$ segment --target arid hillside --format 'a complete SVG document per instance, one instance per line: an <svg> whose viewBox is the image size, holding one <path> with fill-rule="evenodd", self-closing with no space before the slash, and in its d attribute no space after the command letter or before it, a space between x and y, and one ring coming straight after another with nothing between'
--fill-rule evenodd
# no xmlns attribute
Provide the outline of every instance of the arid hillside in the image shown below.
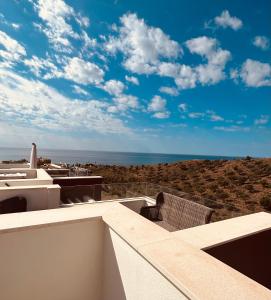
<svg viewBox="0 0 271 300"><path fill-rule="evenodd" d="M249 158L237 160L204 160L184 161L168 164L133 166L126 167L122 166L112 166L88 164L83 166L90 170L92 175L100 175L104 177L105 183L125 183L142 181L154 183L173 188L205 199L205 204L211 206L217 210L216 219L223 219L230 216L233 212L236 214L241 214L264 210L271 211L271 158L263 159L253 159Z"/></svg>

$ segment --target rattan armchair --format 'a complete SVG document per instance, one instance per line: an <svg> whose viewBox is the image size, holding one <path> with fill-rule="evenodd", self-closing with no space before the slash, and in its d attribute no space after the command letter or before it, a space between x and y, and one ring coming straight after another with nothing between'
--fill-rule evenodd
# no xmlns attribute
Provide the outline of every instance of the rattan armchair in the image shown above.
<svg viewBox="0 0 271 300"><path fill-rule="evenodd" d="M160 192L156 198L156 205L152 206L148 206L142 207L140 214L145 217L154 222L158 225L164 228L169 231L174 231L188 228L209 223L211 219L212 213L215 211L212 209L197 203L183 198L166 193Z"/></svg>

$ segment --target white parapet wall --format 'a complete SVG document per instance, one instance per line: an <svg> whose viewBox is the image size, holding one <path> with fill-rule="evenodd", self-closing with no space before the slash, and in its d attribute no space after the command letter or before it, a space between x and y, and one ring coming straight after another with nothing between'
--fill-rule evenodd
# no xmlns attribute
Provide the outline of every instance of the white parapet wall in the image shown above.
<svg viewBox="0 0 271 300"><path fill-rule="evenodd" d="M32 299L43 300L92 300L97 300L101 299L102 269L103 237L104 225L100 218L95 218L81 222L60 224L35 228L31 228L21 231L0 234L0 300L28 300ZM22 214L31 214L32 212Z"/></svg>
<svg viewBox="0 0 271 300"><path fill-rule="evenodd" d="M156 225L119 203L107 202L98 203L68 208L12 214L0 215L0 300L26 300L33 299L46 300L50 299L55 300L140 300L180 300L184 299L197 300L226 300L230 299L241 300L271 300L271 291L268 289L216 259L190 243ZM243 229L246 222L254 225L253 229L270 227L270 215L255 214L254 217L243 217ZM197 235L195 231L192 241ZM222 227L218 226L216 232ZM263 223L262 216L266 219ZM207 236L209 231L204 231ZM227 223L228 228L232 227Z"/></svg>
<svg viewBox="0 0 271 300"><path fill-rule="evenodd" d="M0 187L0 201L13 197L17 196L21 196L27 199L27 211L38 210L49 209L54 208L58 208L60 204L60 185L31 185L29 186L24 186L4 187Z"/></svg>
<svg viewBox="0 0 271 300"><path fill-rule="evenodd" d="M23 186L44 185L48 185L53 184L53 180L51 176L43 169L1 169L0 172L2 174L14 174L18 173L21 174L25 174L25 178L15 179L7 179L1 178L0 183L0 187L5 187L7 183L9 187L19 186Z"/></svg>
<svg viewBox="0 0 271 300"><path fill-rule="evenodd" d="M29 163L0 163L0 170L3 169L29 169L30 167Z"/></svg>

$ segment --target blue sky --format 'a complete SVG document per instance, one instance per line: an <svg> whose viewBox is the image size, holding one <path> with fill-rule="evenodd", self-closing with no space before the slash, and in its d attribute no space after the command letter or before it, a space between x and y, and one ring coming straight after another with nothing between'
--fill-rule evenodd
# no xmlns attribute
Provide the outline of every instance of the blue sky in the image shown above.
<svg viewBox="0 0 271 300"><path fill-rule="evenodd" d="M13 0L0 2L0 130L1 146L26 147L34 140L41 148L80 149L168 153L271 156L271 1L252 1L158 1L113 1Z"/></svg>

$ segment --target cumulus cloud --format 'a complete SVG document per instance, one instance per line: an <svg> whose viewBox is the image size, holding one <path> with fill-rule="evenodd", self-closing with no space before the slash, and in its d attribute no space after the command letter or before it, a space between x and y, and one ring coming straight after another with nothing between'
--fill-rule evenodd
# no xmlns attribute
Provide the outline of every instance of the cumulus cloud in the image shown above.
<svg viewBox="0 0 271 300"><path fill-rule="evenodd" d="M137 77L125 75L125 80L129 82L134 84L135 85L139 85L139 81Z"/></svg>
<svg viewBox="0 0 271 300"><path fill-rule="evenodd" d="M231 16L228 10L223 10L220 16L216 16L214 20L215 24L218 26L225 28L229 27L230 28L236 31L237 30L239 30L243 25L242 21L238 18L234 16Z"/></svg>
<svg viewBox="0 0 271 300"><path fill-rule="evenodd" d="M81 132L118 133L129 133L130 129L126 128L121 120L113 117L106 111L108 104L104 102L95 100L84 101L69 98L64 96L54 89L41 82L27 79L11 71L4 69L0 69L0 101L1 119L7 121L16 122L16 124L22 124L38 128L49 130L56 130L62 132Z"/></svg>
<svg viewBox="0 0 271 300"><path fill-rule="evenodd" d="M102 87L102 89L103 89L111 95L113 95L117 96L122 94L125 88L125 86L122 81L111 79L113 80L110 80L106 81Z"/></svg>
<svg viewBox="0 0 271 300"><path fill-rule="evenodd" d="M72 26L67 22L71 19L75 20L78 24L85 27L89 25L89 21L88 18L84 17L77 13L75 11L72 7L67 4L62 0L39 0L36 2L34 2L34 7L38 14L45 24L44 25L36 24L36 25L48 38L50 43L54 46L55 50L64 52L68 51L69 52L72 47L69 38L80 39L80 34L74 31Z"/></svg>
<svg viewBox="0 0 271 300"><path fill-rule="evenodd" d="M185 43L188 48L192 54L197 54L201 56L207 60L207 64L202 64L196 67L195 67L194 71L196 74L198 80L202 85L215 84L219 82L225 78L224 69L226 64L231 58L231 54L228 50L224 50L220 48L217 39L207 37L205 36L200 37L189 40Z"/></svg>
<svg viewBox="0 0 271 300"><path fill-rule="evenodd" d="M167 118L171 115L170 114L166 109L167 100L158 95L155 95L151 100L148 106L148 111L150 112L154 112L153 117L161 119Z"/></svg>
<svg viewBox="0 0 271 300"><path fill-rule="evenodd" d="M269 122L269 118L271 118L267 115L261 115L260 118L256 119L254 122L255 125L264 125L268 123Z"/></svg>
<svg viewBox="0 0 271 300"><path fill-rule="evenodd" d="M128 110L132 109L133 110L137 109L139 106L138 99L136 96L130 95L120 95L117 97L113 98L114 103L115 104L108 107L108 112L112 113L125 112Z"/></svg>
<svg viewBox="0 0 271 300"><path fill-rule="evenodd" d="M25 49L19 42L12 38L4 32L0 30L0 45L5 49L0 49L0 58L5 62L7 66L15 63L20 60L21 57L26 56L26 51Z"/></svg>
<svg viewBox="0 0 271 300"><path fill-rule="evenodd" d="M246 85L250 87L254 87L271 86L271 65L267 63L263 63L255 60L247 59L243 64L241 69L240 76L243 81Z"/></svg>
<svg viewBox="0 0 271 300"><path fill-rule="evenodd" d="M77 83L85 85L90 84L98 85L99 84L103 81L104 73L104 72L100 67L93 63L89 62L77 57L72 57L69 61L67 65L65 66L63 76L64 77Z"/></svg>
<svg viewBox="0 0 271 300"><path fill-rule="evenodd" d="M173 87L163 86L159 88L159 90L162 94L163 93L173 96L178 96L179 94L178 88L177 90L175 87Z"/></svg>
<svg viewBox="0 0 271 300"><path fill-rule="evenodd" d="M126 69L132 72L140 74L150 74L155 72L157 66L162 58L177 58L182 51L178 43L174 41L159 28L148 26L143 19L139 19L136 14L127 13L120 18L121 25L118 29L118 36L111 36L105 45L106 50L112 53L119 51L123 53L125 57L123 64Z"/></svg>
<svg viewBox="0 0 271 300"><path fill-rule="evenodd" d="M269 49L270 45L270 42L268 38L264 36L255 36L255 38L253 40L253 45L263 50L265 50Z"/></svg>

